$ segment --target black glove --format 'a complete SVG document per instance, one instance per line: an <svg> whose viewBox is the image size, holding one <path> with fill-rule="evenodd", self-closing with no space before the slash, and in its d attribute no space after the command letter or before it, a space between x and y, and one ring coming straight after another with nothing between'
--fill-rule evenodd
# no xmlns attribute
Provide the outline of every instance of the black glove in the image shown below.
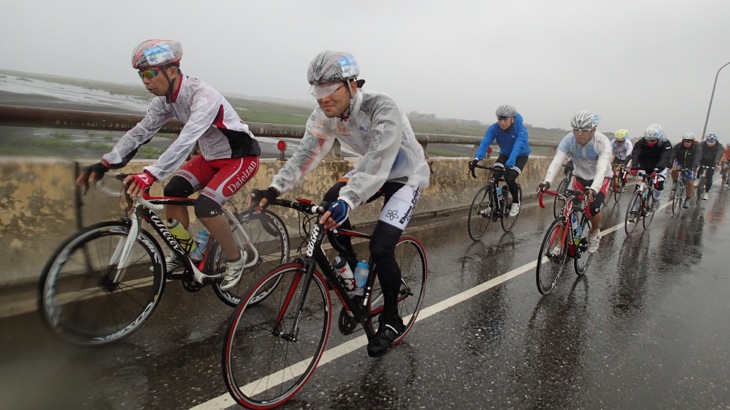
<svg viewBox="0 0 730 410"><path fill-rule="evenodd" d="M478 165L479 160L475 159L468 163L468 165L470 170L473 171L476 167L477 163Z"/></svg>
<svg viewBox="0 0 730 410"><path fill-rule="evenodd" d="M251 204L252 207L257 207L262 199L267 199L267 204L264 208L273 202L280 194L275 188L270 187L265 190L254 189L251 194L252 199Z"/></svg>
<svg viewBox="0 0 730 410"><path fill-rule="evenodd" d="M546 181L545 181L538 184L538 189L541 190L548 190L550 186L550 183Z"/></svg>
<svg viewBox="0 0 730 410"><path fill-rule="evenodd" d="M89 187L89 179L92 174L94 175L94 180L97 181L101 180L106 172L110 170L103 163L99 162L92 165L83 168L81 176L77 180L77 184L85 187L84 194L88 191Z"/></svg>

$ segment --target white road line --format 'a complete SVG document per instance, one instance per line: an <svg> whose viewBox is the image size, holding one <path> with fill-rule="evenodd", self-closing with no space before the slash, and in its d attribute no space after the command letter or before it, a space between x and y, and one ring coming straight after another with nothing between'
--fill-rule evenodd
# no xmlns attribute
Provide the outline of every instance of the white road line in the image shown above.
<svg viewBox="0 0 730 410"><path fill-rule="evenodd" d="M535 268L537 260L534 260L499 276L491 279L483 283L421 310L417 322L418 322L476 296L494 287L518 276L530 270ZM366 335L362 335L325 351L318 365L320 367L368 344ZM225 394L191 408L191 410L213 410L224 409L228 407L236 405L236 403L229 394ZM623 228L624 224L623 222L601 231L602 237ZM659 209L666 207L670 203L664 203Z"/></svg>

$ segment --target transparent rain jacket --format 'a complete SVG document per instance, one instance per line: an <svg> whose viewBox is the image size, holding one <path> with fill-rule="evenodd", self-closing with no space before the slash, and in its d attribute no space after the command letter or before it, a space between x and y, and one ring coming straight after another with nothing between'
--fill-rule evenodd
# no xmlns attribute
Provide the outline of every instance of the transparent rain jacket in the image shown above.
<svg viewBox="0 0 730 410"><path fill-rule="evenodd" d="M576 140L572 132L566 135L561 141L558 146L556 154L548 169L545 181L552 183L554 178L558 173L563 162L566 156L573 160L574 168L573 173L585 180L589 181L593 181L590 187L594 192L599 192L603 183L603 179L607 177L611 177L613 173L611 169L610 164L612 157L612 150L610 142L606 136L600 132L596 131L593 137L584 145L580 145Z"/></svg>

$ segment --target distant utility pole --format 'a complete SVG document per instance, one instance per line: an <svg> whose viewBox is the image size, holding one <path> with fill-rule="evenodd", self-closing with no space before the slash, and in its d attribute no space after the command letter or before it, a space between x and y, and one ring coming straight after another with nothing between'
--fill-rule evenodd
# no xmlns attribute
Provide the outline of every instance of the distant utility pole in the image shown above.
<svg viewBox="0 0 730 410"><path fill-rule="evenodd" d="M701 140L704 140L710 113L714 96L716 86L719 74L722 69L727 66L730 65L730 61L719 68L716 74L715 79L713 85L712 91L707 113L706 118L701 136L700 135Z"/></svg>

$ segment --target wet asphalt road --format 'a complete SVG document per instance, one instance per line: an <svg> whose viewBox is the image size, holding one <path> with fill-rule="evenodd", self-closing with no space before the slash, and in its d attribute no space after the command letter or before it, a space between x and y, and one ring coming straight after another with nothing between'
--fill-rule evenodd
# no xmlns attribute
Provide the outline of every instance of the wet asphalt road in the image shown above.
<svg viewBox="0 0 730 410"><path fill-rule="evenodd" d="M544 231L552 219L551 210L525 206L513 233L503 234L500 227L492 225L483 241L474 243L468 238L464 214L446 215L411 225L409 232L421 239L428 253L430 273L425 309L406 341L378 360L367 357L363 332L344 337L334 327L327 348L350 342L354 350L319 367L307 385L283 409L376 408L383 409L488 408L655 409L722 408L730 407L730 358L726 348L730 335L727 313L730 290L729 248L730 242L730 191L718 192L716 186L710 199L674 217L666 207L659 211L648 231L627 237L622 229L606 234L585 278L568 269L551 295L542 297L536 289L534 264ZM131 337L111 347L91 349L72 348L52 338L40 325L36 313L0 319L0 407L10 409L70 408L77 409L147 409L228 408L233 406L222 380L220 362L222 339L230 309L218 301L211 290L189 295L177 282L168 283L163 300L147 324ZM628 194L618 205L605 208L604 230L623 221Z"/></svg>

